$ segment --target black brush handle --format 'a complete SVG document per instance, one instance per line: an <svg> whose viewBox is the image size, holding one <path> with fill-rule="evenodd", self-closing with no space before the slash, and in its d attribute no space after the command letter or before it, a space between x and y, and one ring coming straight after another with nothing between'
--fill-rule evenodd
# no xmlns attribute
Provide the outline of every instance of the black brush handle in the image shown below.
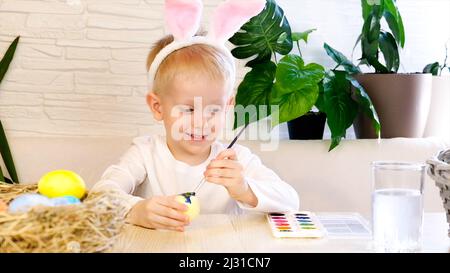
<svg viewBox="0 0 450 273"><path fill-rule="evenodd" d="M227 149L231 148L235 143L243 132L247 127L249 124L248 122L239 132L233 140L228 146Z"/></svg>

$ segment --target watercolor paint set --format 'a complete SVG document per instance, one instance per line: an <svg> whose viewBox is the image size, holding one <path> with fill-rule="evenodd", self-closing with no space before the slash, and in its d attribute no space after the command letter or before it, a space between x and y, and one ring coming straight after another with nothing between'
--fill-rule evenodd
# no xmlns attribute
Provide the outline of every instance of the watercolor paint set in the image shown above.
<svg viewBox="0 0 450 273"><path fill-rule="evenodd" d="M307 211L299 211L301 212L279 213L267 213L267 219L272 231L273 235L278 238L288 237L301 238L320 238L325 236L326 232L322 225L314 213Z"/></svg>

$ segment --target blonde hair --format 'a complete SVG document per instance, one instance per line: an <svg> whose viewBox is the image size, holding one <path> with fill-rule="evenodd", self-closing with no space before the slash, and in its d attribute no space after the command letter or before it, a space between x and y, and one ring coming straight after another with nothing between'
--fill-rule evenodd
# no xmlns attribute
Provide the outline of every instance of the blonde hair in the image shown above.
<svg viewBox="0 0 450 273"><path fill-rule="evenodd" d="M152 91L158 94L179 74L183 74L187 73L196 75L206 76L214 80L218 80L228 84L231 76L233 74L231 64L227 57L220 51L211 46L204 44L195 44L190 46L182 48L172 53L166 57L159 67L156 74ZM172 35L167 35L155 43L150 52L147 59L147 71L149 71L150 67L156 56L164 47L173 42L174 39ZM234 86L228 86L230 95Z"/></svg>

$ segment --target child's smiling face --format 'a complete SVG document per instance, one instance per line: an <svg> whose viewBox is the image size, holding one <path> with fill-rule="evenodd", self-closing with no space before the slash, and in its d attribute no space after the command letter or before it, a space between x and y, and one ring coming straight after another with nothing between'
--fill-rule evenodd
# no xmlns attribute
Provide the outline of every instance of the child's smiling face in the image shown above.
<svg viewBox="0 0 450 273"><path fill-rule="evenodd" d="M172 82L167 85L167 89L160 95L153 94L149 94L148 101L157 120L163 121L166 131L167 141L170 148L187 155L195 155L208 153L211 145L216 139L225 124L225 115L227 108L234 101L230 97L229 87L226 81L203 76L195 73L194 75L177 75Z"/></svg>
<svg viewBox="0 0 450 273"><path fill-rule="evenodd" d="M193 44L170 53L159 66L152 85L147 96L147 102L156 120L163 121L165 127L167 144L174 156L178 159L195 163L205 159L210 150L212 144L216 139L225 123L225 115L228 107L235 103L231 93L234 81L234 61L227 56L222 50L209 45L201 44ZM147 61L147 69L149 69L156 56L162 49L173 41L173 37L167 36L156 43L149 55Z"/></svg>

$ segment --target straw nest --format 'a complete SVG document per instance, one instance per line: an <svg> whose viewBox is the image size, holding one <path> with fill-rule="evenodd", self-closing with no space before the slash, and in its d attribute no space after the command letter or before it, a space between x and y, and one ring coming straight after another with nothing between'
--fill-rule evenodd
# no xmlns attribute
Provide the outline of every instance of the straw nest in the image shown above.
<svg viewBox="0 0 450 273"><path fill-rule="evenodd" d="M9 214L5 212L0 212L0 252L104 252L111 248L117 236L124 225L126 213L129 209L122 194L116 191L90 192L81 204L55 207L47 207L39 206L32 208L29 212L20 214ZM17 196L23 193L37 192L37 185L12 185L0 183L0 198L3 202L8 203Z"/></svg>

